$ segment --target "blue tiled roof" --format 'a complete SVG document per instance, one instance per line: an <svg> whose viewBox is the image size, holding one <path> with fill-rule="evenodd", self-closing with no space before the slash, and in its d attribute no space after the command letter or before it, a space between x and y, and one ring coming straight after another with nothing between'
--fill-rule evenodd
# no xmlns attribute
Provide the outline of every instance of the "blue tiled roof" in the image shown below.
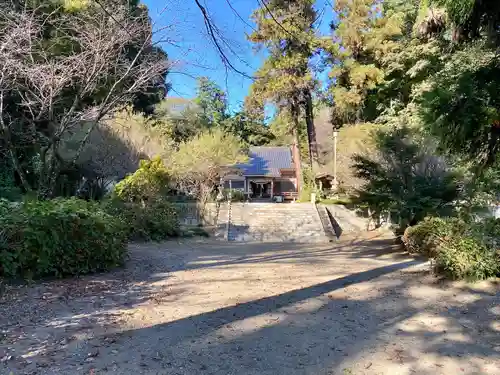
<svg viewBox="0 0 500 375"><path fill-rule="evenodd" d="M294 168L292 156L290 147L251 147L249 154L249 160L247 163L238 165L238 167L245 176L257 176L280 177L280 169L292 169Z"/></svg>

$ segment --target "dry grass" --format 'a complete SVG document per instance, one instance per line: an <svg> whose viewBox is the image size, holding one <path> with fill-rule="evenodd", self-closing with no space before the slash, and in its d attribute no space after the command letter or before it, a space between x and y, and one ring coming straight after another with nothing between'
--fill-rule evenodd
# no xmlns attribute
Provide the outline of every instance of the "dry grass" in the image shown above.
<svg viewBox="0 0 500 375"><path fill-rule="evenodd" d="M363 124L347 125L340 129L337 141L337 174L342 187L349 191L358 187L364 182L354 176L352 166L352 157L356 154L369 154L374 151L373 137L372 132L381 128L381 125L370 123L361 123ZM322 112L316 122L320 155L321 171L324 172L333 173L333 130L331 125L325 120L326 118Z"/></svg>

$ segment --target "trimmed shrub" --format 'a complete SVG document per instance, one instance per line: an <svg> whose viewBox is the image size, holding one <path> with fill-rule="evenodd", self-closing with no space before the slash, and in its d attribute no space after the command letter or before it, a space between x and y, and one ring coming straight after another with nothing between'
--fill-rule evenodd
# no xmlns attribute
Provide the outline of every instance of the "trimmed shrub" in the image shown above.
<svg viewBox="0 0 500 375"><path fill-rule="evenodd" d="M180 228L177 210L173 204L164 200L160 200L148 201L147 204L142 204L122 201L117 199L113 199L103 203L103 208L111 215L119 218L126 228L127 235L130 240L159 241L180 235Z"/></svg>
<svg viewBox="0 0 500 375"><path fill-rule="evenodd" d="M489 248L479 240L473 237L466 238L459 236L448 239L441 244L437 253L436 260L436 268L437 272L442 273L450 278L455 279L480 280L496 276L500 274L500 264L495 250Z"/></svg>
<svg viewBox="0 0 500 375"><path fill-rule="evenodd" d="M403 237L403 242L409 252L419 253L435 259L436 263L435 271L453 279L460 279L479 280L500 275L500 258L496 248L500 232L500 221L494 219L479 223L470 224L456 218L427 218L423 221L412 227L407 228Z"/></svg>
<svg viewBox="0 0 500 375"><path fill-rule="evenodd" d="M461 220L454 218L427 218L415 226L409 227L405 230L402 240L407 250L411 253L419 253L432 258L435 257L439 247L439 243L443 240L455 235L459 235L466 231L466 224Z"/></svg>
<svg viewBox="0 0 500 375"><path fill-rule="evenodd" d="M117 184L114 189L113 195L122 201L129 202L143 202L162 198L167 196L170 191L170 178L161 158L157 157L151 160L142 160L139 167L136 172L128 176Z"/></svg>
<svg viewBox="0 0 500 375"><path fill-rule="evenodd" d="M58 199L47 201L27 201L23 203L11 204L7 213L3 208L0 217L0 274L7 277L38 278L48 276L62 277L68 275L76 275L107 270L123 264L127 254L126 234L121 221L102 211L96 204L76 199Z"/></svg>

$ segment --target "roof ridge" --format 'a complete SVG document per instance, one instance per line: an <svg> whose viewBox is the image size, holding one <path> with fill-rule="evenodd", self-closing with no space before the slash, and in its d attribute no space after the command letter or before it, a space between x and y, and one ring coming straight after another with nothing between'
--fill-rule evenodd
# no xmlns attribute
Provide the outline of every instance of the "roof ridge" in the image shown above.
<svg viewBox="0 0 500 375"><path fill-rule="evenodd" d="M249 148L290 148L293 146L252 146Z"/></svg>

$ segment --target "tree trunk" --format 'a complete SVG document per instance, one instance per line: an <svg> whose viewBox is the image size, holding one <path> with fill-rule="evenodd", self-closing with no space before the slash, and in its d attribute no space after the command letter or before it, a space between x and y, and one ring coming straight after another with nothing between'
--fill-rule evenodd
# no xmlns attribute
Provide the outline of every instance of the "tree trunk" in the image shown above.
<svg viewBox="0 0 500 375"><path fill-rule="evenodd" d="M25 191L26 192L30 192L32 189L28 181L27 177L20 164L18 157L17 157L15 148L11 140L10 131L5 126L2 128L4 135L4 139L6 147L7 147L11 162L13 167L16 172ZM3 125L3 120L2 123Z"/></svg>
<svg viewBox="0 0 500 375"><path fill-rule="evenodd" d="M41 167L39 172L38 193L38 197L42 199L49 199L54 197L57 179L59 177L60 167L60 162L57 157L55 145L51 145L50 148L41 153Z"/></svg>
<svg viewBox="0 0 500 375"><path fill-rule="evenodd" d="M305 104L305 117L307 128L308 143L309 155L309 161L312 169L314 170L318 165L318 155L317 142L314 121L313 103L312 98L311 91L308 89L304 90Z"/></svg>
<svg viewBox="0 0 500 375"><path fill-rule="evenodd" d="M299 108L298 101L292 101L290 108L291 115L293 124L292 130L293 142L293 150L292 150L295 168L296 170L296 190L300 193L302 186L302 181L303 179L301 167L300 152L300 146L298 134L299 134L299 115L300 113Z"/></svg>
<svg viewBox="0 0 500 375"><path fill-rule="evenodd" d="M13 165L14 169L18 175L25 192L31 192L31 187L24 172L21 167L17 157L13 149L9 147L9 153L12 165Z"/></svg>
<svg viewBox="0 0 500 375"><path fill-rule="evenodd" d="M22 185L26 192L30 192L32 190L26 175L21 166L18 158L16 154L15 146L13 144L11 135L10 128L4 121L4 94L3 89L0 93L0 120L1 130L0 134L3 133L4 142L8 150L12 165L14 169L18 175Z"/></svg>

